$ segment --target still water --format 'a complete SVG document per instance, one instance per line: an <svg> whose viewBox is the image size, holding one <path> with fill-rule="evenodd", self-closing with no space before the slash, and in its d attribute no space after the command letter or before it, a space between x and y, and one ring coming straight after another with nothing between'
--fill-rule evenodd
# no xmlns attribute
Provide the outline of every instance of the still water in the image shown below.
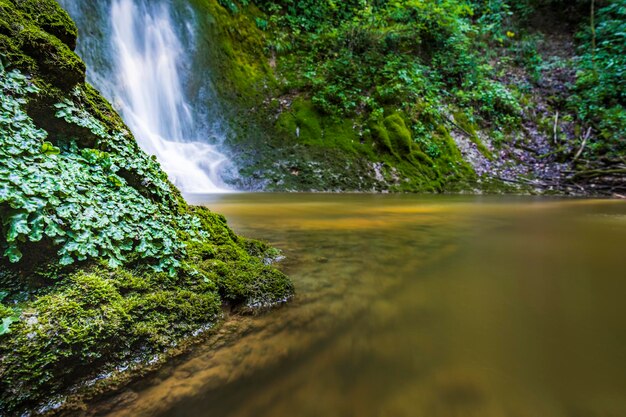
<svg viewBox="0 0 626 417"><path fill-rule="evenodd" d="M226 215L237 233L267 240L283 250L286 258L279 266L294 279L298 295L289 305L261 316L232 318L211 341L123 393L109 408L109 416L214 417L493 417L618 417L626 416L626 203L614 201L554 200L524 198L362 195L238 194L221 196L194 196L189 199Z"/></svg>

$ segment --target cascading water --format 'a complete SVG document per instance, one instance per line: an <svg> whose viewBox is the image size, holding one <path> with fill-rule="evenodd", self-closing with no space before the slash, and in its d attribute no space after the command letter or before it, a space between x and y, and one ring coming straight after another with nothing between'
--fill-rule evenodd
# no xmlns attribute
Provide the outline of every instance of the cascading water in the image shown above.
<svg viewBox="0 0 626 417"><path fill-rule="evenodd" d="M92 2L77 2L73 0L59 0L77 23L80 33L78 51L89 67L88 78L113 104L120 112L142 148L148 153L155 155L170 178L183 192L194 193L227 192L219 174L228 169L229 160L216 149L224 138L216 108L207 108L214 105L210 87L195 84L195 91L189 91L188 83L191 72L188 67L195 52L195 37L191 27L192 13L184 3L175 8L169 0L99 0Z"/></svg>

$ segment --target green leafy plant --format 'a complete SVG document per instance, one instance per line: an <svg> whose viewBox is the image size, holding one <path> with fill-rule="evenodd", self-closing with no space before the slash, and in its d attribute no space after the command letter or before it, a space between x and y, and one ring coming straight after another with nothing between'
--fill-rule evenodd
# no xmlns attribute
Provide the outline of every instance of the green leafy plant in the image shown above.
<svg viewBox="0 0 626 417"><path fill-rule="evenodd" d="M7 334L11 332L10 326L14 323L20 320L20 311L17 309L6 307L1 303L8 294L4 291L0 291L0 336Z"/></svg>
<svg viewBox="0 0 626 417"><path fill-rule="evenodd" d="M454 0L437 1L429 0L397 0L368 2L361 1L317 3L277 1L260 1L256 2L268 15L271 42L288 37L291 41L290 52L280 57L281 69L288 75L289 85L285 88L309 91L312 101L319 110L336 119L356 117L366 119L386 108L401 109L411 118L411 130L422 135L433 134L439 125L445 122L440 106L447 104L472 108L474 113L488 124L497 126L517 124L521 109L515 98L502 83L494 80L493 71L473 43L486 23L482 20L474 21L476 12L494 19L493 28L511 11L505 3L487 10L485 6Z"/></svg>
<svg viewBox="0 0 626 417"><path fill-rule="evenodd" d="M599 10L597 14L597 25L592 32L590 27L579 34L580 46L579 70L577 76L575 95L569 104L577 113L580 119L594 126L599 134L597 140L589 148L596 154L622 155L626 148L626 90L626 0L615 0Z"/></svg>
<svg viewBox="0 0 626 417"><path fill-rule="evenodd" d="M167 270L173 275L184 257L185 247L178 235L182 232L193 238L203 237L198 220L188 215L166 214L160 207L172 203L171 190L166 178L155 161L128 145L129 141L123 132L109 133L102 123L68 99L56 105L57 116L68 122L89 129L101 142L99 146L108 150L81 148L77 145L79 137L49 138L47 132L37 128L23 109L29 94L37 94L37 89L18 71L0 73L1 110L0 127L0 212L2 223L4 254L11 262L18 262L22 256L22 248L29 242L49 241L58 248L59 264L66 265L92 258L104 258L111 267L117 267L137 256L150 261L153 268L158 271ZM134 178L141 178L144 194L128 182ZM76 90L73 95L80 96L80 91Z"/></svg>

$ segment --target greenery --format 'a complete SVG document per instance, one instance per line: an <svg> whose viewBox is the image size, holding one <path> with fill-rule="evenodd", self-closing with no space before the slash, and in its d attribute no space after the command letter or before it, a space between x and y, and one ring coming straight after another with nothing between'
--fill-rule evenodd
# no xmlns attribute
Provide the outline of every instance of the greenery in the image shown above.
<svg viewBox="0 0 626 417"><path fill-rule="evenodd" d="M561 140L555 148L544 152L552 163L557 160L582 169L575 156L582 147L584 160L597 162L618 161L623 152L623 51L624 0L596 1L593 32L591 28L591 1L429 0L324 1L288 0L259 0L248 3L232 1L238 10L230 17L219 15L226 26L231 18L237 20L238 47L253 46L249 39L264 39L266 57L246 55L228 47L221 59L231 63L225 68L248 67L269 58L272 68L256 68L255 77L264 72L270 86L274 80L277 88L264 91L265 101L246 99L237 103L260 113L261 122L274 119L277 135L250 143L268 142L273 156L245 172L262 173L281 189L311 189L309 184L319 184L312 189L333 189L335 181L308 169L304 160L321 156L319 163L336 176L367 178L367 173L350 174L362 160L387 167L382 186L371 180L365 188L404 191L433 191L463 189L476 180L461 157L448 149L449 137L461 134L470 139L487 159L493 160L496 152L512 153L517 143L538 141L534 132L550 139L554 134L554 115L559 114L557 126ZM411 146L402 151L391 151L380 131L381 122L398 113L410 133ZM238 92L238 83L226 68L221 83ZM274 153L295 145L295 149L285 150L285 162L277 168ZM562 42L567 37L577 42L577 50ZM248 85L241 92L262 91L259 87ZM348 189L362 189L364 183L347 184ZM336 153L351 163L336 164ZM307 172L311 175L294 177L289 172ZM413 157L417 151L429 159ZM591 138L584 140L589 127Z"/></svg>
<svg viewBox="0 0 626 417"><path fill-rule="evenodd" d="M588 27L579 34L580 41L576 93L571 104L580 119L594 126L599 134L590 148L597 154L607 154L611 157L623 156L626 151L626 91L626 0L614 0L605 7L599 9L597 15L597 24L594 33Z"/></svg>
<svg viewBox="0 0 626 417"><path fill-rule="evenodd" d="M357 114L379 114L390 106L399 107L412 118L413 130L429 134L442 122L441 111L437 107L442 101L442 93L448 105L458 105L467 109L472 117L481 117L502 126L515 121L520 112L519 106L505 86L490 79L493 70L472 45L481 28L472 22L473 10L466 2L449 1L380 1L370 5L363 2L344 2L334 8L331 2L322 7L311 7L315 12L300 12L307 7L305 2L297 2L297 8L289 3L261 2L261 7L270 14L279 40L286 36L290 45L298 48L283 57L284 71L298 74L287 88L311 90L313 102L324 112L341 117ZM270 47L280 52L284 47L270 43Z"/></svg>
<svg viewBox="0 0 626 417"><path fill-rule="evenodd" d="M16 415L45 410L47 405L60 401L77 385L82 390L106 376L154 362L190 339L221 324L223 302L238 311L252 311L285 303L293 294L293 286L286 276L267 264L278 252L264 243L239 237L228 228L225 218L204 208L189 207L169 181L156 160L143 153L117 114L95 89L85 82L85 65L72 51L76 41L77 28L54 0L0 0L0 415Z"/></svg>
<svg viewBox="0 0 626 417"><path fill-rule="evenodd" d="M0 83L2 112L0 116L0 158L8 162L0 167L0 214L6 246L3 253L13 262L18 262L27 243L38 242L47 239L59 248L58 252L60 265L67 265L90 258L105 258L111 267L117 267L128 261L131 254L136 257L153 259L151 263L156 271L166 270L174 276L185 249L176 235L181 232L195 238L207 237L200 232L198 220L188 215L172 216L160 212L159 206L133 188L119 171L133 172L144 177L154 195L165 199L169 189L166 178L155 161L143 155L135 153L122 144L129 140L119 133L114 136L107 133L104 125L68 100L57 104L57 116L91 130L99 139L118 152L112 153L96 149L79 149L75 137L54 138L60 148L47 141L47 132L37 128L21 107L26 103L26 94L39 91L18 71L0 73ZM78 88L73 94L80 96L81 92Z"/></svg>
<svg viewBox="0 0 626 417"><path fill-rule="evenodd" d="M215 46L197 61L215 66L216 89L233 103L241 123L230 142L243 148L244 176L260 180L267 189L320 190L464 191L482 186L458 143L460 134L489 162L527 145L529 132L550 144L535 156L571 166L574 178L590 166L592 176L610 164L621 174L625 144L626 0L589 1L483 0L255 0L193 0L193 6L211 16L196 23ZM85 80L85 65L74 52L78 30L54 0L0 0L0 414L19 415L65 395L74 383L86 383L134 363L148 363L193 336L219 325L223 303L243 312L275 306L291 298L294 286L282 273L266 264L279 254L266 244L236 236L221 216L203 208L189 207L153 158L143 153L111 106ZM541 16L546 15L577 42L569 57L546 53L553 35L542 30ZM564 132L556 132L560 120Z"/></svg>

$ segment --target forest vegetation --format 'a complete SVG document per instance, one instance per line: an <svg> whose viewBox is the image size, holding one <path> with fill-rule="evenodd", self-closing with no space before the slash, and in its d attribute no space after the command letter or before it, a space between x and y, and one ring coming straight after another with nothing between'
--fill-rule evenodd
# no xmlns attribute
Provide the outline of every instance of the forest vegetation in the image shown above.
<svg viewBox="0 0 626 417"><path fill-rule="evenodd" d="M270 188L334 190L389 189L398 191L525 190L611 194L623 190L626 126L624 104L626 3L622 1L521 1L491 0L309 2L305 1L270 1L242 2L220 0L239 25L229 30L228 36L240 45L227 45L224 59L230 67L264 59L250 52L261 44L270 67L250 64L247 80L261 80L243 87L238 74L223 70L229 91L258 91L263 103L246 97L244 106L273 120L271 146L295 155L268 169L267 162L258 163L261 176L276 170L268 184ZM244 25L253 21L256 28Z"/></svg>
<svg viewBox="0 0 626 417"><path fill-rule="evenodd" d="M344 191L546 193L609 196L626 192L626 0L322 0L190 0L200 17L198 27L207 42L216 88L225 103L232 126L228 143L230 154L240 162L237 184L240 188L287 191ZM79 31L66 12L53 0L0 0L0 399L0 414L45 413L58 406L69 392L98 392L124 369L158 363L197 336L217 326L224 319L223 309L248 312L285 303L295 294L292 282L270 264L280 253L267 244L235 235L223 217L207 209L188 205L155 160L142 151L114 108L86 80L86 65L74 52Z"/></svg>

